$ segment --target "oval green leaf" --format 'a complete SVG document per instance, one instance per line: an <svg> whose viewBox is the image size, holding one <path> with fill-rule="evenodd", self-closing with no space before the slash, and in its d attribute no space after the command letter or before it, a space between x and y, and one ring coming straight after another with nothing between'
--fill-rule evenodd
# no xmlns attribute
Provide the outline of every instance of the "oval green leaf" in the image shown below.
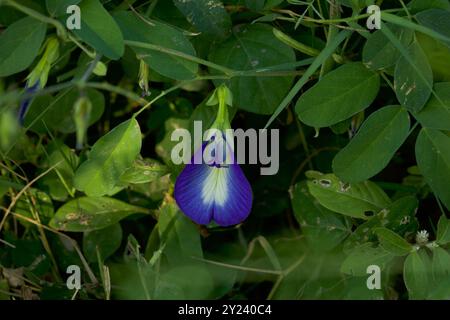
<svg viewBox="0 0 450 320"><path fill-rule="evenodd" d="M252 25L241 25L234 28L232 36L226 41L213 48L209 57L212 62L237 70L254 70L277 65L295 62L295 54L293 49L276 39L270 26L261 24L254 24ZM233 101L234 105L244 110L260 114L270 114L274 111L285 96L289 89L294 77L264 77L256 76L254 77L236 77L228 81L227 84L233 93ZM215 72L212 68L210 72Z"/></svg>
<svg viewBox="0 0 450 320"><path fill-rule="evenodd" d="M443 83L436 83L433 88L436 95L432 95L428 102L422 110L414 115L423 127L442 130L450 130L450 82Z"/></svg>
<svg viewBox="0 0 450 320"><path fill-rule="evenodd" d="M0 36L0 77L5 77L22 71L29 67L38 54L40 48L45 36L46 30L46 25L31 17L26 17L15 22L3 31Z"/></svg>
<svg viewBox="0 0 450 320"><path fill-rule="evenodd" d="M429 278L428 271L426 267L426 263L421 255L417 251L408 255L405 261L404 266L404 281L408 291L410 299L423 299L427 297L428 291L428 286Z"/></svg>
<svg viewBox="0 0 450 320"><path fill-rule="evenodd" d="M365 181L360 183L345 183L341 181L333 174L325 174L307 183L310 192L317 200L321 205L333 211L349 216L364 219L368 218L365 212L371 212L376 213L389 205L391 201L384 192L384 191L375 184L369 181Z"/></svg>
<svg viewBox="0 0 450 320"><path fill-rule="evenodd" d="M105 228L85 232L83 235L83 251L85 256L88 261L93 263L98 261L97 252L97 248L100 255L100 259L103 261L114 253L120 246L122 239L122 229L119 223L115 223Z"/></svg>
<svg viewBox="0 0 450 320"><path fill-rule="evenodd" d="M450 219L448 219L444 216L441 216L438 222L436 240L437 243L441 245L445 245L450 242Z"/></svg>
<svg viewBox="0 0 450 320"><path fill-rule="evenodd" d="M450 37L450 11L434 8L432 9L426 10L417 14L416 18L419 22L421 24L447 37ZM450 42L446 42L447 46L450 46Z"/></svg>
<svg viewBox="0 0 450 320"><path fill-rule="evenodd" d="M30 108L25 117L24 125L28 125L33 123L32 129L38 132L47 132L45 125L60 132L67 133L72 133L76 131L73 115L74 111L74 105L80 94L77 88L73 88L66 92L62 92L53 99L48 99L49 96L42 96L47 98L46 99L38 97L34 100ZM89 119L89 126L97 122L104 112L105 102L104 95L100 92L91 88L84 89L85 93L92 103L92 108ZM39 117L41 118L37 121L34 120Z"/></svg>
<svg viewBox="0 0 450 320"><path fill-rule="evenodd" d="M369 70L361 63L348 63L334 70L323 77L320 81L307 91L298 99L295 110L301 121L310 126L318 128L330 126L342 121L363 110L369 106L375 98L379 89L380 83L378 74Z"/></svg>
<svg viewBox="0 0 450 320"><path fill-rule="evenodd" d="M433 73L433 77L435 82L442 81L450 81L450 47L446 46L439 41L431 37L421 33L416 33L416 37L427 58L430 65Z"/></svg>
<svg viewBox="0 0 450 320"><path fill-rule="evenodd" d="M350 219L329 210L317 203L308 191L306 183L302 182L294 186L291 193L291 202L295 217L300 225L306 239L311 246L314 246L315 250L322 252L331 250L342 242L351 232L351 224Z"/></svg>
<svg viewBox="0 0 450 320"><path fill-rule="evenodd" d="M353 249L346 258L343 262L341 266L341 272L351 275L356 276L367 276L367 268L371 265L375 265L379 266L382 271L385 265L395 257L390 253L381 247L373 247L371 243L366 243Z"/></svg>
<svg viewBox="0 0 450 320"><path fill-rule="evenodd" d="M409 59L404 56L400 58L396 65L394 76L394 87L397 98L401 104L411 111L416 112L421 110L429 98L432 91L433 79L433 75L432 70L425 54L416 40L408 48L407 52Z"/></svg>
<svg viewBox="0 0 450 320"><path fill-rule="evenodd" d="M410 253L412 249L412 245L410 244L404 239L400 236L394 232L386 228L382 227L374 228L374 231L377 235L381 246L387 251L396 256L402 256L406 255Z"/></svg>
<svg viewBox="0 0 450 320"><path fill-rule="evenodd" d="M133 41L173 50L180 52L180 53L195 57L196 55L195 49L183 33L176 29L164 23L152 20L144 21L135 16L130 12L122 12L117 13L114 17L118 24L122 30L125 39ZM198 64L184 58L147 48L143 48L134 46L133 49L150 67L162 75L177 80L185 80L194 78L198 70Z"/></svg>
<svg viewBox="0 0 450 320"><path fill-rule="evenodd" d="M141 145L141 134L138 122L133 118L116 127L96 142L88 156L88 160L81 165L76 172L74 182L77 189L84 192L90 196L97 197L112 193L117 190L118 184L120 181L120 177L133 163L140 151Z"/></svg>
<svg viewBox="0 0 450 320"><path fill-rule="evenodd" d="M68 18L69 16L66 11L69 5L77 5L82 0L45 0L46 4L47 10L51 16L57 17L59 16L66 15L66 13Z"/></svg>
<svg viewBox="0 0 450 320"><path fill-rule="evenodd" d="M157 161L152 159L145 159L143 160L136 160L131 167L126 170L120 177L121 182L125 184L137 184L148 183L153 181L161 177L169 172L168 168Z"/></svg>
<svg viewBox="0 0 450 320"><path fill-rule="evenodd" d="M450 190L449 186L450 176L450 137L438 130L423 128L420 132L416 142L415 153L418 166L426 181L430 186L435 194L439 197L446 207L450 210Z"/></svg>
<svg viewBox="0 0 450 320"><path fill-rule="evenodd" d="M208 36L216 37L220 40L225 38L229 35L231 27L231 20L221 1L217 0L199 0L193 1L177 0L173 0L176 7L181 11L188 21L194 25L197 30Z"/></svg>
<svg viewBox="0 0 450 320"><path fill-rule="evenodd" d="M85 0L80 4L81 18L81 29L74 29L73 32L88 44L94 48L100 53L111 59L116 60L122 56L124 52L124 43L122 33L114 20L102 5L99 0Z"/></svg>
<svg viewBox="0 0 450 320"><path fill-rule="evenodd" d="M372 70L377 71L386 69L392 66L397 62L401 55L401 54L398 50L384 34L381 30L377 30L369 36L364 47L363 46L362 57L363 63ZM411 30L388 24L390 29L402 44L407 47L410 43L413 37L413 33Z"/></svg>
<svg viewBox="0 0 450 320"><path fill-rule="evenodd" d="M336 175L344 181L353 182L357 182L365 180L375 175L385 168L394 154L407 138L409 132L410 122L408 113L404 108L397 106L388 106L377 111L370 115L347 146L338 153L333 160L333 170Z"/></svg>

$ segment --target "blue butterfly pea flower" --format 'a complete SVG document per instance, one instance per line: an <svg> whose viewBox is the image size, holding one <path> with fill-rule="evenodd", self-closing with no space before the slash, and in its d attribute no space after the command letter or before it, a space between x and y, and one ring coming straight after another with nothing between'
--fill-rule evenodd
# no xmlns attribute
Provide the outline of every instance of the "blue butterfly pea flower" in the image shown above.
<svg viewBox="0 0 450 320"><path fill-rule="evenodd" d="M231 128L228 114L227 105L232 105L232 95L230 91L225 85L221 85L214 92L208 101L206 105L219 105L216 119L210 128L216 129L210 140L201 146L177 178L174 190L174 197L181 210L190 218L198 224L209 224L212 220L221 226L228 226L240 223L247 218L250 213L252 205L252 192L251 187L242 170L235 160L234 149L231 142L233 139L225 134L226 130ZM209 157L197 165L194 159L202 159L204 153Z"/></svg>
<svg viewBox="0 0 450 320"><path fill-rule="evenodd" d="M212 141L204 144L196 153L202 153L199 155L195 155L191 160L190 164L187 164L176 180L174 194L175 200L182 211L190 218L198 224L209 224L212 220L221 226L228 226L238 224L247 218L250 213L252 205L252 192L251 187L242 170L236 162L230 163L216 159L208 163L194 164L194 157L201 157L207 146L216 142ZM226 141L226 146L229 156L234 158L230 147ZM214 153L218 151L213 147Z"/></svg>

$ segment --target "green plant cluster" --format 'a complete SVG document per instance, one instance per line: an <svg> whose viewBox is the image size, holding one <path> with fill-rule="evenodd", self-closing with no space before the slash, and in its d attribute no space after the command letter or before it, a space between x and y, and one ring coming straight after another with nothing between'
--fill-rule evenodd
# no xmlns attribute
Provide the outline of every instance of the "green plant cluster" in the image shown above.
<svg viewBox="0 0 450 320"><path fill-rule="evenodd" d="M126 0L0 0L0 299L450 299L450 17L449 0ZM280 129L280 171L274 176L260 176L258 165L242 165L254 193L251 217L235 227L194 225L178 208L173 197L174 183L183 166L171 163L171 133L179 127L193 131L193 121L201 120L205 129L214 121L217 109L206 104L215 88L224 82L233 94L232 121L233 128ZM375 4L381 8L381 29L367 29L367 6ZM69 265L81 267L82 288L70 289L66 284ZM81 13L80 29L66 28L74 13L65 11L71 5L78 5ZM379 267L381 287L369 288L370 266Z"/></svg>

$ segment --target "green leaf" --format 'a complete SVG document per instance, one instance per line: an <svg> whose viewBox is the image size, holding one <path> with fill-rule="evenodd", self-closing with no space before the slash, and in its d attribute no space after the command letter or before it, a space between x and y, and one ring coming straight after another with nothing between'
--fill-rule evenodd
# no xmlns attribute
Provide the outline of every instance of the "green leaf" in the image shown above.
<svg viewBox="0 0 450 320"><path fill-rule="evenodd" d="M415 213L418 205L418 202L416 198L412 196L407 196L398 199L372 217L367 221L359 225L345 242L344 246L344 250L348 251L348 249L367 242L376 240L374 231L379 227L385 226L387 228L393 231L397 234L404 236L415 233L418 225L417 220L415 217Z"/></svg>
<svg viewBox="0 0 450 320"><path fill-rule="evenodd" d="M224 39L230 34L231 24L231 20L221 1L217 0L199 0L193 1L173 0L176 7L180 10L190 23L194 25L196 29L206 35L216 37L219 39Z"/></svg>
<svg viewBox="0 0 450 320"><path fill-rule="evenodd" d="M278 116L291 102L297 94L326 60L335 52L337 48L345 39L351 35L350 30L342 30L332 39L314 60L304 73L298 80L288 93L280 103L267 122L264 128L268 128L270 125Z"/></svg>
<svg viewBox="0 0 450 320"><path fill-rule="evenodd" d="M47 94L46 95L38 96L33 99L25 115L23 125L28 128L32 131L38 133L47 133L47 130L42 120L44 119L45 113L44 113L47 108L51 109L52 103L55 99L51 95Z"/></svg>
<svg viewBox="0 0 450 320"><path fill-rule="evenodd" d="M349 216L363 219L367 219L366 212L377 212L386 207L390 204L390 200L384 192L374 183L367 181L356 183L345 183L341 181L333 174L324 174L321 176L307 182L310 193L316 198L319 203L330 210Z"/></svg>
<svg viewBox="0 0 450 320"><path fill-rule="evenodd" d="M200 235L195 225L183 214L181 212L172 198L169 198L167 203L163 204L159 211L159 218L157 228L160 240L165 246L163 253L167 259L170 266L174 267L185 264L192 264L196 262L193 258L203 258L203 253L201 245Z"/></svg>
<svg viewBox="0 0 450 320"><path fill-rule="evenodd" d="M76 172L75 177L75 187L79 190L85 192L87 195L95 197L113 193L115 191L121 175L131 166L139 153L141 148L141 134L138 122L133 118L116 127L98 140L94 145L88 156L88 160L81 165Z"/></svg>
<svg viewBox="0 0 450 320"><path fill-rule="evenodd" d="M29 197L20 197L17 202L15 206L15 212L31 219L34 219L34 216L30 209L32 206L39 214L40 223L47 224L54 215L54 209L52 201L48 194L43 192L38 189L30 189L29 192ZM34 225L27 221L20 219L21 224L28 228Z"/></svg>
<svg viewBox="0 0 450 320"><path fill-rule="evenodd" d="M370 178L378 173L386 167L393 156L407 138L409 132L410 122L408 112L403 108L399 106L389 106L378 110L370 115L346 147L339 152L333 160L333 170L336 175L344 181L353 182L359 182Z"/></svg>
<svg viewBox="0 0 450 320"><path fill-rule="evenodd" d="M430 299L443 300L448 300L450 297L450 254L444 248L437 247L432 250L433 255L432 258L431 265L433 280L433 286L430 291Z"/></svg>
<svg viewBox="0 0 450 320"><path fill-rule="evenodd" d="M114 20L102 5L99 0L83 0L80 5L81 15L81 28L73 30L73 32L88 44L94 48L100 53L111 59L116 60L122 56L124 52L124 45L122 33Z"/></svg>
<svg viewBox="0 0 450 320"><path fill-rule="evenodd" d="M64 231L77 232L83 232L101 229L112 225L132 214L139 213L148 213L147 209L134 206L112 198L102 197L82 197L68 202L59 208L49 225L54 228Z"/></svg>
<svg viewBox="0 0 450 320"><path fill-rule="evenodd" d="M450 38L450 12L446 10L438 9L431 9L424 11L417 14L416 17L420 24L448 38ZM444 43L448 46L450 46L450 42L448 41Z"/></svg>
<svg viewBox="0 0 450 320"><path fill-rule="evenodd" d="M395 65L401 55L400 51L391 43L381 30L377 30L369 36L364 47L363 46L362 57L363 63L369 68L374 71L383 70ZM408 46L410 44L413 37L413 33L411 30L388 24L394 34L404 46Z"/></svg>
<svg viewBox="0 0 450 320"><path fill-rule="evenodd" d="M122 183L129 184L129 183L134 184L148 183L153 181L161 177L169 172L168 168L157 161L152 159L145 159L143 160L136 160L131 167L126 170L121 176L120 179Z"/></svg>
<svg viewBox="0 0 450 320"><path fill-rule="evenodd" d="M427 297L428 291L428 286L429 278L428 271L426 267L426 263L421 255L417 251L408 255L405 261L404 266L404 281L409 293L409 299L423 299Z"/></svg>
<svg viewBox="0 0 450 320"><path fill-rule="evenodd" d="M450 189L448 184L450 180L450 137L439 131L438 130L423 128L420 132L416 142L415 152L418 166L426 181L430 186L435 194L439 197L447 208L450 209Z"/></svg>
<svg viewBox="0 0 450 320"><path fill-rule="evenodd" d="M429 98L432 91L433 79L433 74L425 54L416 40L408 48L407 52L409 59L403 55L396 65L394 77L394 87L397 98L401 104L411 111L417 112L421 110Z"/></svg>
<svg viewBox="0 0 450 320"><path fill-rule="evenodd" d="M156 290L155 299L175 299L175 296L169 295L173 290L167 289L174 286L175 286L181 290L177 294L176 299L189 299L200 300L207 299L213 290L214 284L211 275L203 264L196 264L194 265L179 265L162 274L161 279Z"/></svg>
<svg viewBox="0 0 450 320"><path fill-rule="evenodd" d="M82 0L46 0L46 4L47 10L51 16L58 17L58 16L62 16L67 14L66 11L68 6L73 5L77 5Z"/></svg>
<svg viewBox="0 0 450 320"><path fill-rule="evenodd" d="M40 48L45 36L46 30L46 25L43 23L31 17L26 17L15 22L6 28L0 35L0 77L5 77L22 71L29 67L38 54Z"/></svg>
<svg viewBox="0 0 450 320"><path fill-rule="evenodd" d="M438 247L431 250L433 251L432 266L433 275L435 282L435 283L439 283L440 281L445 279L449 279L450 275L450 255L445 249Z"/></svg>
<svg viewBox="0 0 450 320"><path fill-rule="evenodd" d="M344 261L341 266L341 272L351 275L356 276L367 276L367 267L374 265L378 265L382 271L386 264L391 261L394 257L393 255L381 247L373 247L371 243L366 243L362 245L357 247L352 250Z"/></svg>
<svg viewBox="0 0 450 320"><path fill-rule="evenodd" d="M412 249L412 245L410 244L404 239L400 236L394 232L386 228L382 227L374 228L374 231L377 235L380 242L381 247L382 247L387 251L396 256L402 256L406 255L410 253Z"/></svg>
<svg viewBox="0 0 450 320"><path fill-rule="evenodd" d="M103 261L114 253L120 246L122 239L122 229L119 223L115 223L105 228L85 232L83 235L83 251L86 258L89 262L93 263L98 261L97 252L97 248L100 255L100 257Z"/></svg>
<svg viewBox="0 0 450 320"><path fill-rule="evenodd" d="M171 154L173 147L181 142L176 141L172 141L171 138L173 131L179 128L188 129L189 127L189 120L176 118L170 118L166 120L164 125L165 129L165 134L163 140L157 144L155 149L158 156L162 158L165 163L170 166L175 166L171 159Z"/></svg>
<svg viewBox="0 0 450 320"><path fill-rule="evenodd" d="M330 126L346 119L368 107L375 98L378 92L380 83L378 74L369 70L361 63L348 63L334 70L326 75L317 83L303 94L298 100L296 104L295 110L301 121L310 126L318 128Z"/></svg>
<svg viewBox="0 0 450 320"><path fill-rule="evenodd" d="M240 25L233 28L233 34L228 40L215 46L209 56L210 61L237 70L255 70L271 66L295 62L295 54L293 49L278 40L274 35L270 26L262 24L254 24L250 25ZM235 77L227 82L228 86L233 93L233 101L234 105L241 109L260 114L271 114L276 108L288 91L293 80L293 76L281 77L262 77L257 75L254 77Z"/></svg>
<svg viewBox="0 0 450 320"><path fill-rule="evenodd" d="M54 200L65 201L69 194L69 190L73 189L74 168L78 167L79 160L76 154L67 146L58 142L56 142L51 144L47 151L48 155L48 167L56 166L55 169L50 172L41 179L39 183L40 187L44 189L48 189L49 193Z"/></svg>
<svg viewBox="0 0 450 320"><path fill-rule="evenodd" d="M158 21L150 20L144 21L135 16L130 12L122 12L117 13L114 17L122 31L126 40L136 41L161 47L173 50L195 57L196 55L195 49L183 33L173 27ZM150 68L167 77L178 80L185 80L194 78L198 71L198 64L182 58L155 50L133 47L136 54L144 60Z"/></svg>
<svg viewBox="0 0 450 320"><path fill-rule="evenodd" d="M450 243L450 219L447 219L443 214L438 221L437 231L436 242L441 245L446 245L444 244Z"/></svg>
<svg viewBox="0 0 450 320"><path fill-rule="evenodd" d="M418 12L433 8L450 10L450 3L446 0L413 0L407 4L408 10L409 8L410 13L414 14Z"/></svg>
<svg viewBox="0 0 450 320"><path fill-rule="evenodd" d="M345 217L329 210L317 203L313 197L309 194L305 181L294 186L291 192L291 201L295 216L307 240L311 247L318 251L329 251L341 243L351 232L351 222Z"/></svg>
<svg viewBox="0 0 450 320"><path fill-rule="evenodd" d="M76 131L75 123L73 115L74 111L74 105L81 93L75 88L74 88L67 92L64 92L49 101L48 96L42 96L47 98L37 97L30 107L29 111L27 113L24 121L25 125L30 124L39 116L43 113L43 116L33 125L32 129L41 132L48 132L42 122L43 120L48 127L64 133L72 133ZM88 88L83 91L92 103L92 110L89 119L89 126L97 122L101 117L104 111L105 105L104 95L100 92L92 88Z"/></svg>
<svg viewBox="0 0 450 320"><path fill-rule="evenodd" d="M450 48L446 46L440 42L428 36L421 33L416 33L416 37L427 58L430 65L433 73L433 77L435 82L440 81L450 81Z"/></svg>
<svg viewBox="0 0 450 320"><path fill-rule="evenodd" d="M433 88L436 95L432 95L428 102L422 110L414 115L423 127L435 129L446 130L450 130L450 81L445 83L436 83Z"/></svg>
<svg viewBox="0 0 450 320"><path fill-rule="evenodd" d="M418 223L415 215L419 204L417 198L414 196L406 196L396 200L391 204L380 212L381 219L382 225L403 236L417 232Z"/></svg>

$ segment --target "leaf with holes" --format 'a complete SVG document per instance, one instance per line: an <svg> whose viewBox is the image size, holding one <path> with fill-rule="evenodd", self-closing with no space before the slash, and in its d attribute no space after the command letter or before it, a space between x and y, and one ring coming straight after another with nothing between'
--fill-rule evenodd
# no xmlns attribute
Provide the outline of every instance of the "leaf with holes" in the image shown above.
<svg viewBox="0 0 450 320"><path fill-rule="evenodd" d="M74 232L83 232L101 229L112 225L132 214L139 213L148 213L147 209L131 205L121 201L112 198L102 197L90 198L92 197L82 197L69 201L60 207L50 222L50 226L59 230Z"/></svg>
<svg viewBox="0 0 450 320"><path fill-rule="evenodd" d="M323 174L316 178L307 182L308 188L311 194L316 198L319 203L330 210L356 218L367 219L366 213L370 212L375 213L387 207L391 202L383 190L374 183L367 181L356 183L345 183L341 181L333 174Z"/></svg>
<svg viewBox="0 0 450 320"><path fill-rule="evenodd" d="M293 187L291 194L291 201L295 216L303 231L308 242L318 251L329 251L341 243L351 232L351 222L347 217L343 216L329 210L317 203L313 197L309 194L307 186L305 182L301 182Z"/></svg>

